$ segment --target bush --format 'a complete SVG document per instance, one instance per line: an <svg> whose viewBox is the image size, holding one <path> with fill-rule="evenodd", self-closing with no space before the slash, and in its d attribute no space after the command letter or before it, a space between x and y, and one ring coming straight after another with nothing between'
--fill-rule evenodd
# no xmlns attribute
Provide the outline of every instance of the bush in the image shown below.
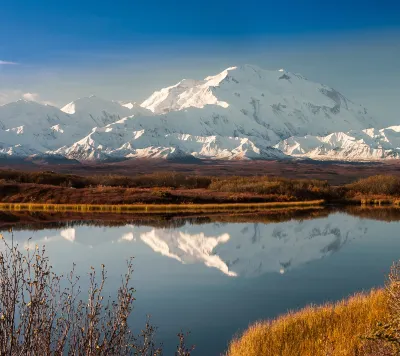
<svg viewBox="0 0 400 356"><path fill-rule="evenodd" d="M31 183L45 185L52 185L56 186L77 188L78 189L98 186L111 187L121 187L130 188L141 187L145 188L156 187L183 188L207 188L211 182L210 178L206 177L182 174L173 172L157 173L142 175L131 177L115 175L110 175L86 177L82 176L66 174L61 174L53 172L25 172L9 170L4 170L0 172L0 180L17 183Z"/></svg>
<svg viewBox="0 0 400 356"><path fill-rule="evenodd" d="M392 265L385 290L387 295L390 314L389 320L381 320L373 331L367 338L369 340L375 341L379 347L377 352L375 349L375 356L384 355L400 355L400 261Z"/></svg>
<svg viewBox="0 0 400 356"><path fill-rule="evenodd" d="M330 186L327 181L311 180L294 180L275 177L261 176L259 177L240 177L214 178L209 187L210 190L225 192L240 193L247 193L267 195L271 194L292 197L296 200L319 199L332 199L335 195L335 191Z"/></svg>
<svg viewBox="0 0 400 356"><path fill-rule="evenodd" d="M395 195L396 196L400 195L400 178L395 176L385 175L377 175L362 179L348 185L345 187L354 193L369 194Z"/></svg>
<svg viewBox="0 0 400 356"><path fill-rule="evenodd" d="M88 301L79 300L80 291L79 278L74 273L74 269L65 277L54 274L44 247L27 248L23 254L17 246L2 239L3 248L0 253L0 355L64 355L135 355L152 356L161 355L162 349L156 345L154 339L156 329L148 320L140 335L135 336L128 327L128 318L132 311L134 289L130 285L133 270L132 259L127 261L127 271L118 290L117 301L104 300L103 291L107 275L103 264L98 278L95 270L92 266L89 276ZM189 356L193 348L186 349L183 333L180 333L176 355ZM68 283L66 288L60 287L64 283Z"/></svg>

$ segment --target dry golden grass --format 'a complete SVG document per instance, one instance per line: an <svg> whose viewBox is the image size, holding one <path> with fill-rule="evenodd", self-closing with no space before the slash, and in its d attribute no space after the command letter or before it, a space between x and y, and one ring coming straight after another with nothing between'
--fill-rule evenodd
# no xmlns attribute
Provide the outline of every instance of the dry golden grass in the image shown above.
<svg viewBox="0 0 400 356"><path fill-rule="evenodd" d="M79 204L51 204L29 203L0 203L0 210L21 211L59 211L66 212L70 211L89 212L102 212L107 213L112 212L116 213L121 212L161 213L170 212L201 212L232 211L239 210L243 212L248 211L259 211L264 209L294 207L314 206L323 205L324 200L316 200L312 201L292 202L245 203L221 204L150 204L114 205Z"/></svg>
<svg viewBox="0 0 400 356"><path fill-rule="evenodd" d="M361 337L368 334L378 322L384 322L389 316L389 307L386 295L383 290L374 290L366 294L358 294L350 298L334 304L327 304L323 306L309 306L297 312L289 313L274 320L256 323L248 328L243 335L231 342L226 356L347 356L374 355L364 349L366 341Z"/></svg>

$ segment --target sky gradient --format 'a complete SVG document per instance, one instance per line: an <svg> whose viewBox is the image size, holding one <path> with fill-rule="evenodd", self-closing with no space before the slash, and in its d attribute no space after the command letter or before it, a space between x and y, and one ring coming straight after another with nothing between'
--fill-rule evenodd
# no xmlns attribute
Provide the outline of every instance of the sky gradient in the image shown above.
<svg viewBox="0 0 400 356"><path fill-rule="evenodd" d="M289 0L232 2L224 0L195 2L181 1L98 1L2 0L0 15L0 105L23 96L60 106L79 97L95 94L108 99L142 101L155 90L189 77L199 79L216 73L227 67L247 63L255 64L265 69L285 69L303 74L311 80L332 86L353 100L367 106L385 124L400 123L396 102L400 96L400 3L393 1L346 1L326 2Z"/></svg>

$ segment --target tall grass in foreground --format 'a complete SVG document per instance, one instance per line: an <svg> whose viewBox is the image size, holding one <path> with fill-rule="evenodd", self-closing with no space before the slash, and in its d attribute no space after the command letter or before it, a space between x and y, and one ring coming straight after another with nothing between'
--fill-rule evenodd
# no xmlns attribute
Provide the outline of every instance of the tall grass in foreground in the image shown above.
<svg viewBox="0 0 400 356"><path fill-rule="evenodd" d="M389 313L389 308L386 293L378 290L365 295L359 294L335 304L329 304L322 306L309 306L297 312L287 314L271 321L260 322L253 325L239 338L232 341L229 347L228 356L234 356L298 356L337 356L378 355L370 352L373 351L369 342L364 341L360 336L367 335L378 322L387 320Z"/></svg>
<svg viewBox="0 0 400 356"><path fill-rule="evenodd" d="M381 290L373 290L367 294L357 294L350 298L337 303L320 306L309 306L299 311L289 313L271 321L259 322L251 326L239 337L235 339L230 343L227 355L232 356L279 356L391 356L400 355L400 261L392 266L385 288Z"/></svg>
<svg viewBox="0 0 400 356"><path fill-rule="evenodd" d="M65 276L55 275L44 248L29 246L23 254L17 245L6 242L1 236L0 251L0 355L132 355L151 356L162 355L162 350L155 342L156 328L148 321L139 335L135 335L128 327L128 318L133 309L134 291L130 284L133 271L132 259L127 261L127 271L121 280L121 285L117 292L116 300L104 299L104 287L108 275L103 264L98 277L93 266L89 274L89 285L87 298L81 299L81 290L79 286L79 277L74 275L74 268ZM176 356L189 356L193 348L186 348L184 335L180 332ZM67 287L62 287L63 283L67 283Z"/></svg>

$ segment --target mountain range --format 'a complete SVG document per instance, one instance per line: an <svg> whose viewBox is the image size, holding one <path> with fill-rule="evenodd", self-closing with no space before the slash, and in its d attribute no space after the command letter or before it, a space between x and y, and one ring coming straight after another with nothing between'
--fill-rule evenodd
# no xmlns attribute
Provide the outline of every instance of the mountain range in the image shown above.
<svg viewBox="0 0 400 356"><path fill-rule="evenodd" d="M216 75L200 80L185 79L174 85L155 92L141 104L135 102L109 101L93 96L79 99L68 104L61 109L31 101L20 100L0 107L0 155L8 157L54 156L83 161L140 158L197 159L277 159L308 158L322 160L373 160L398 158L400 151L400 126L380 128L375 118L370 116L367 109L356 104L334 89L308 80L303 76L283 70L269 71L250 65L229 68Z"/></svg>

